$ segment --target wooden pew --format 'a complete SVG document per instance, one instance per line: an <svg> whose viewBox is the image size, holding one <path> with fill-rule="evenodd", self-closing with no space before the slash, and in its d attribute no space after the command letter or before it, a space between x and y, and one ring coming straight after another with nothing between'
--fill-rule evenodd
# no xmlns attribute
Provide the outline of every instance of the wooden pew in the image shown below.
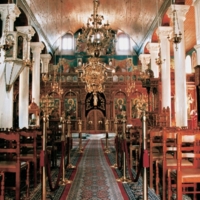
<svg viewBox="0 0 200 200"><path fill-rule="evenodd" d="M1 171L0 174L0 200L4 200L4 187L5 179L5 175L3 171Z"/></svg>
<svg viewBox="0 0 200 200"><path fill-rule="evenodd" d="M18 200L20 199L20 184L22 179L21 174L21 170L24 169L26 170L26 195L28 198L29 194L29 169L30 165L29 162L22 162L20 159L20 136L18 133L12 132L6 132L8 133L1 132L0 135L0 139L4 140L4 146L0 146L0 159L1 157L0 164L0 171L2 171L5 173L14 173L15 175L15 185L12 187L8 187L11 189L15 190L15 199Z"/></svg>
<svg viewBox="0 0 200 200"><path fill-rule="evenodd" d="M200 194L200 190L197 191L197 186L200 182L200 169L198 166L198 159L200 159L200 131L195 131L192 133L182 130L181 130L179 134L177 136L177 155L176 166L175 171L169 170L168 175L169 173L168 190L168 195L171 196L172 194L171 190L173 184L173 187L176 187L176 195L177 199L182 199L183 194L193 194L192 199L195 200L199 199L199 197L197 197L197 194ZM184 160L191 162L190 166L184 166L183 163ZM174 181L175 180L175 183L171 183L172 177Z"/></svg>
<svg viewBox="0 0 200 200"><path fill-rule="evenodd" d="M169 180L169 171L175 170L177 167L177 136L182 132L187 132L188 134L192 134L192 130L176 128L174 129L169 129L165 128L163 132L163 153L162 172L162 178L163 194L162 199L165 200L166 198L170 199ZM183 160L182 159L181 164L184 168L190 168L192 167L192 163L188 160ZM167 153L168 153L174 156L171 158L167 158ZM168 188L167 186L168 184Z"/></svg>
<svg viewBox="0 0 200 200"><path fill-rule="evenodd" d="M20 134L20 146L22 150L20 156L21 161L30 162L33 164L33 171L34 187L38 186L37 185L37 181L38 165L38 158L39 158L37 154L37 134L32 130L20 130L20 131L16 133Z"/></svg>

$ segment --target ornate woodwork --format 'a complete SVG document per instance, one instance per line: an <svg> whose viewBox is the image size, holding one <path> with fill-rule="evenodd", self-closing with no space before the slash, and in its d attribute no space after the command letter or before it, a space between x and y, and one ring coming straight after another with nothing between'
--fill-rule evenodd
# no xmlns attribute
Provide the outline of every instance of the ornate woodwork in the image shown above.
<svg viewBox="0 0 200 200"><path fill-rule="evenodd" d="M105 84L105 93L98 93L97 98L97 104L94 106L94 97L92 93L87 93L85 90L85 85L79 78L79 74L74 72L62 73L57 77L62 79L61 86L64 92L62 95L55 94L53 95L55 99L59 100L58 112L56 118L50 115L51 121L59 121L61 115L65 113L66 118L69 114L72 118L72 130L77 131L77 120L81 119L83 121L82 125L83 130L99 131L98 125L96 123L93 128L89 128L88 119L89 113L94 110L99 110L103 118L109 120L110 124L109 126L111 131L113 122L116 116L120 119L125 114L127 119L127 124L132 124L135 126L140 126L141 122L140 117L142 104L146 109L146 111L151 114L148 116L160 114L162 110L162 99L161 95L162 91L161 82L160 78L150 78L150 83L147 88L142 83L140 70L134 70L134 76L132 72L125 72L122 70L110 75ZM200 92L196 94L196 87L194 83L194 74L186 76L187 84L187 91L191 96L194 101L190 105L190 110L197 110L197 99ZM171 75L171 125L175 126L175 96L174 77L174 73L172 70ZM45 85L42 81L41 83L41 94L51 94L51 77ZM135 89L128 95L126 91L130 77L132 77L135 82ZM15 98L16 103L19 101ZM187 124L191 124L189 120ZM14 94L17 94L16 89ZM69 104L73 101L72 105ZM103 128L99 129L103 131Z"/></svg>

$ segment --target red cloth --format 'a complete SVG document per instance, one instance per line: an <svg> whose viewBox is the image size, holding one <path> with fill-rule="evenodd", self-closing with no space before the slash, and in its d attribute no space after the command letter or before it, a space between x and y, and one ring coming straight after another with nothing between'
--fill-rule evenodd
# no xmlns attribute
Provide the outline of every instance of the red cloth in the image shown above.
<svg viewBox="0 0 200 200"><path fill-rule="evenodd" d="M148 152L149 151L145 150L143 152L143 167L145 168L149 168L149 157Z"/></svg>
<svg viewBox="0 0 200 200"><path fill-rule="evenodd" d="M43 150L41 150L40 155L40 167L44 167L45 165L45 151Z"/></svg>

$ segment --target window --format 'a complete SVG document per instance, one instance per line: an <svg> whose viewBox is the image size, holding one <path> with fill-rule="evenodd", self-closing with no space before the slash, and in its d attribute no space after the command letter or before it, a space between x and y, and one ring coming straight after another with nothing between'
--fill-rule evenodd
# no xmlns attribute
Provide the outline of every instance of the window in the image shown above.
<svg viewBox="0 0 200 200"><path fill-rule="evenodd" d="M130 49L129 45L130 47L129 42L129 37L127 35L123 34L124 35L120 35L118 39L119 43L118 49L121 51L126 51Z"/></svg>
<svg viewBox="0 0 200 200"><path fill-rule="evenodd" d="M131 47L131 40L129 36L130 35L128 35L123 32L119 33L118 32L117 37L116 49L116 54L119 55L132 55L134 53L132 48Z"/></svg>
<svg viewBox="0 0 200 200"><path fill-rule="evenodd" d="M188 74L192 73L191 59L192 58L188 55L187 54L185 61L185 65L186 73Z"/></svg>
<svg viewBox="0 0 200 200"><path fill-rule="evenodd" d="M66 34L62 39L62 49L65 50L72 50L73 48L73 36L70 34Z"/></svg>

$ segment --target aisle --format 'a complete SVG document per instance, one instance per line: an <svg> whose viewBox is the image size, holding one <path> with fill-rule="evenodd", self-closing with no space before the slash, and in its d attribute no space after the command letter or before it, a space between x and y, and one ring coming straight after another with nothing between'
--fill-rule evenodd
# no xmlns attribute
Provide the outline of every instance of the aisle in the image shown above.
<svg viewBox="0 0 200 200"><path fill-rule="evenodd" d="M123 198L113 173L105 158L100 139L101 137L97 138L93 137L95 138L91 138L85 149L81 160L77 168L76 176L73 181L68 194L68 197L66 197L66 200L79 200L88 199L93 200L104 199L111 200L116 199L114 200L119 200L123 199Z"/></svg>

